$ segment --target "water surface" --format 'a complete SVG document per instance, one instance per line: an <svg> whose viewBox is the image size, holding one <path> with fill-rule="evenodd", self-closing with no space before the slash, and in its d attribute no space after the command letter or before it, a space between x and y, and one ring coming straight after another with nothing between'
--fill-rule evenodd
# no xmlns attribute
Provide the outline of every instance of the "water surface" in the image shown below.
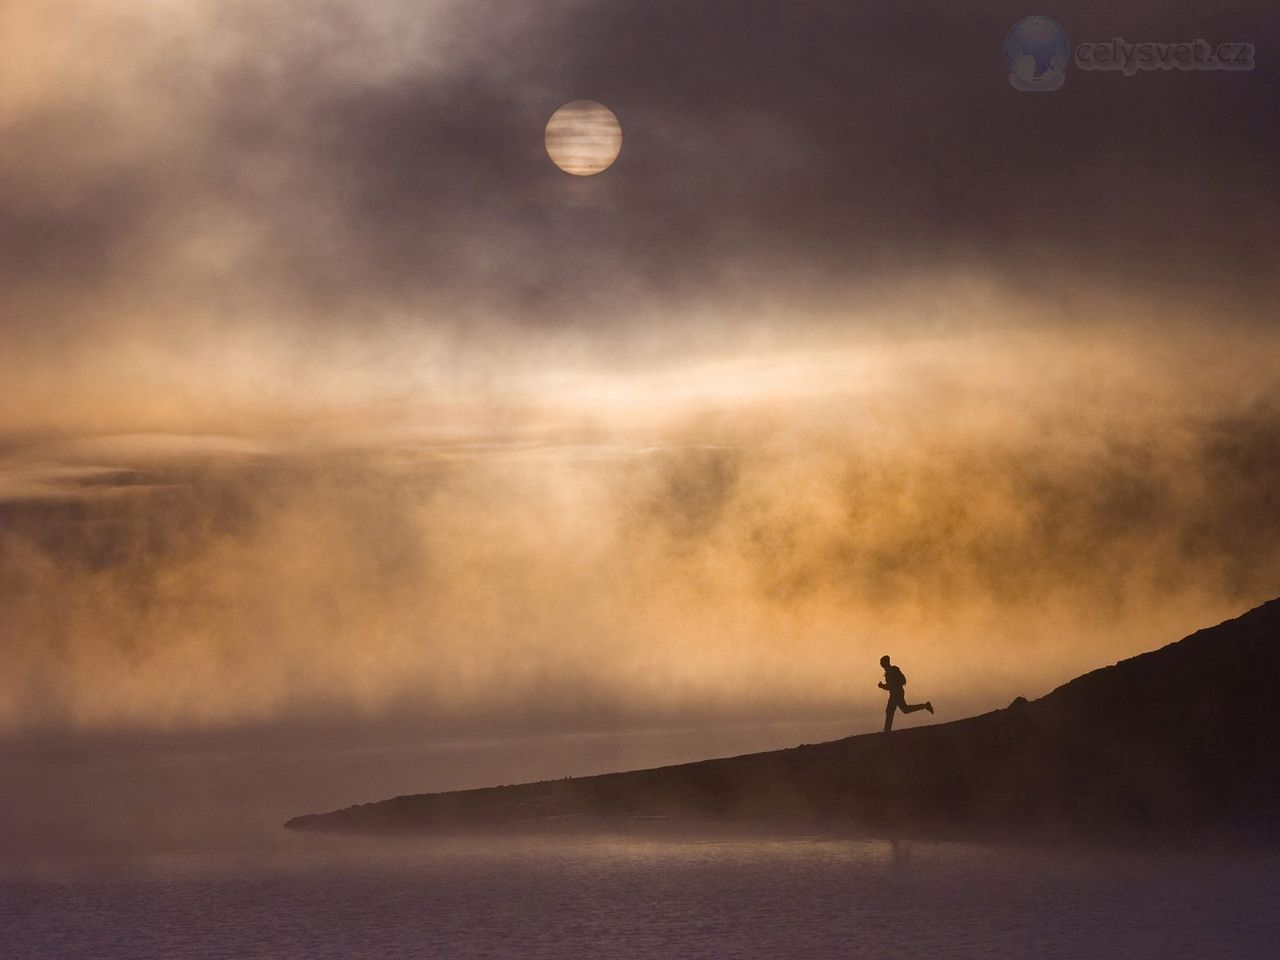
<svg viewBox="0 0 1280 960"><path fill-rule="evenodd" d="M1071 851L961 844L825 840L821 838L676 840L598 837L530 839L367 839L302 835L263 855L166 854L122 861L44 862L0 881L4 917L0 956L31 958L270 957L274 958L453 957L461 958L842 957L1240 958L1266 957L1280 939L1280 865L1273 856L1233 857Z"/></svg>

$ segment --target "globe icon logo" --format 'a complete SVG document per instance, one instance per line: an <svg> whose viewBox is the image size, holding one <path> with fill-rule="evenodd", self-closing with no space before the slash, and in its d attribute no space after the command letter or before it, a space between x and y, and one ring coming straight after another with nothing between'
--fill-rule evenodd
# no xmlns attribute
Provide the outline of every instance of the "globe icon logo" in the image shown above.
<svg viewBox="0 0 1280 960"><path fill-rule="evenodd" d="M1026 91L1049 91L1059 89L1065 81L1065 69L1072 53L1067 32L1052 19L1041 16L1031 16L1023 19L1014 25L1004 40L1003 51L1010 72L1009 81L1015 89Z"/></svg>

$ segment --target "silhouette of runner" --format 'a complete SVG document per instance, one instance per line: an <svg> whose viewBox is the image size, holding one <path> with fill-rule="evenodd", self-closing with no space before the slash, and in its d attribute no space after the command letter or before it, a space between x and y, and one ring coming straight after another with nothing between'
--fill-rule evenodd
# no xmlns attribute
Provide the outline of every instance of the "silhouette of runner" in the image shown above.
<svg viewBox="0 0 1280 960"><path fill-rule="evenodd" d="M891 663L889 655L880 657L880 664L884 670L885 681L877 685L890 693L886 709L884 732L891 732L895 708L906 714L923 709L933 715L934 709L931 700L921 704L906 704L904 690L906 679L902 671Z"/></svg>

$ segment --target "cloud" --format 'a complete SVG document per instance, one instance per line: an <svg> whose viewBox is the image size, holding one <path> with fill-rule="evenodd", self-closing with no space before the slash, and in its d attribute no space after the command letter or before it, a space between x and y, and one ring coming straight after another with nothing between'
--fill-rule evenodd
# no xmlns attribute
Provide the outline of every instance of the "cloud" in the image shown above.
<svg viewBox="0 0 1280 960"><path fill-rule="evenodd" d="M556 710L589 721L620 712L832 713L856 696L847 683L884 644L934 666L936 683L982 704L1154 643L1267 594L1275 581L1276 412L1273 249L1278 195L1265 133L1277 112L1273 65L1224 76L1075 76L1051 96L1022 96L1004 81L1002 6L601 2L75 3L7 5L0 104L0 727L229 724L327 712L413 710L438 719L491 713L501 724ZM605 176L569 179L546 159L542 129L554 108L586 96L616 111L627 146ZM1060 19L1079 37L1129 29L1091 10L1063 9ZM1232 40L1265 37L1267 7L1232 7ZM1151 21L1226 28L1150 8Z"/></svg>
<svg viewBox="0 0 1280 960"><path fill-rule="evenodd" d="M916 341L868 340L833 352L749 355L611 375L562 371L559 391L510 389L491 415L442 433L406 411L359 410L288 436L104 438L13 448L0 466L6 666L0 686L0 717L7 726L220 725L354 711L364 717L405 710L442 722L471 717L572 716L587 724L615 715L823 716L874 694L849 688L888 643L949 695L978 703L1012 685L1035 692L1078 670L1152 644L1268 595L1280 564L1273 538L1280 406L1262 360L1243 346L1218 353L1238 374L1231 392L1176 350L1162 356L1151 344L1080 343L1041 335Z"/></svg>
<svg viewBox="0 0 1280 960"><path fill-rule="evenodd" d="M984 269L1054 297L1075 292L1086 277L1229 296L1255 318L1276 293L1264 264L1279 212L1266 144L1255 134L1276 112L1267 65L1250 74L1134 77L1081 75L1057 97L1020 97L1004 81L1000 47L1008 13L917 4L873 10L832 2L754 6L621 2L466 5L383 3L87 5L81 20L34 3L13 22L15 45L34 51L8 66L11 94L0 149L0 237L9 289L5 325L15 331L54 323L160 333L174 323L299 323L319 329L408 316L438 326L493 322L625 332L653 312L678 312L719 296L840 297L864 283L907 282L938 269ZM608 176L572 183L546 160L541 130L555 107L585 95L607 103L622 119L628 148ZM1264 7L1242 2L1231 22L1240 35L1265 36ZM1060 17L1081 35L1120 28L1067 8Z"/></svg>

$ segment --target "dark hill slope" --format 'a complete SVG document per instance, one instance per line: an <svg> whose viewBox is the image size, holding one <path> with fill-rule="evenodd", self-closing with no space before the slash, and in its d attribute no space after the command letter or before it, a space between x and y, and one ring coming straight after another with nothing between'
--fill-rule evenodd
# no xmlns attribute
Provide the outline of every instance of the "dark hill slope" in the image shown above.
<svg viewBox="0 0 1280 960"><path fill-rule="evenodd" d="M1040 699L953 723L851 737L829 743L639 771L439 794L408 796L290 820L286 826L298 830L394 832L575 823L615 825L641 818L671 817L674 822L746 822L878 832L887 830L940 835L1237 833L1270 838L1280 837L1280 725L1274 703L1280 684L1280 599L1160 649L1081 676Z"/></svg>

